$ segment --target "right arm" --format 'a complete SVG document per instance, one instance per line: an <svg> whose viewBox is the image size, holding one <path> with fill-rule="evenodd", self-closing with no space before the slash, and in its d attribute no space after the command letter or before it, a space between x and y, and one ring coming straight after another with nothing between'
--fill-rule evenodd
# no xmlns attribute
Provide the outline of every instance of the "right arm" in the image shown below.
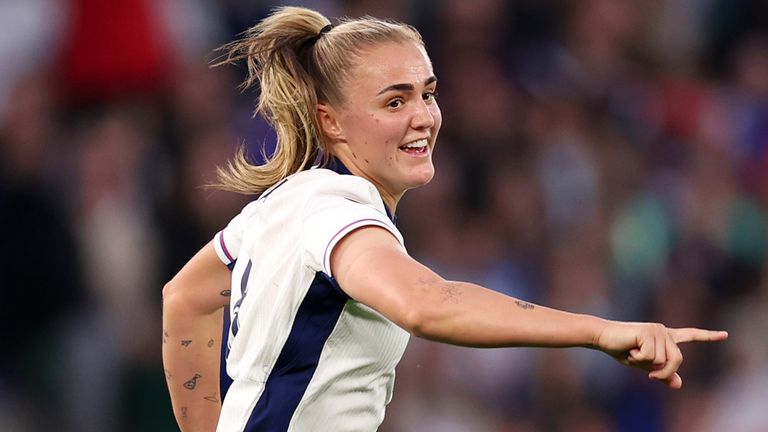
<svg viewBox="0 0 768 432"><path fill-rule="evenodd" d="M163 341L162 350L165 375L177 423L182 431L215 431L221 408L221 396L219 392L219 375L221 340L223 320L223 308L229 304L231 272L217 256L213 244L209 243L196 254L163 289Z"/></svg>

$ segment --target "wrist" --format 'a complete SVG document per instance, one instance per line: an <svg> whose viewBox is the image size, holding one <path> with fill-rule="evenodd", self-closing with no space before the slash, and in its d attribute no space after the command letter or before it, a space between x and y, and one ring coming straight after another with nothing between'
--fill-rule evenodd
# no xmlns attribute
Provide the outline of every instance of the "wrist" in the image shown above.
<svg viewBox="0 0 768 432"><path fill-rule="evenodd" d="M613 321L601 318L592 316L592 321L589 327L589 341L587 347L591 349L596 349L601 350L601 345L600 344L605 330Z"/></svg>

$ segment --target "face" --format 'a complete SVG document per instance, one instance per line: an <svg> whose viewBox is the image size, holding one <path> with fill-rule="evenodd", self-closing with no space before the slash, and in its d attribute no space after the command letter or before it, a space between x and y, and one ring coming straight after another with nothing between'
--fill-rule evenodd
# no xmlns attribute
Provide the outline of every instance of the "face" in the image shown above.
<svg viewBox="0 0 768 432"><path fill-rule="evenodd" d="M406 190L424 185L430 181L434 174L432 155L441 123L441 112L435 99L436 81L430 60L423 48L414 43L390 43L370 48L363 52L357 67L353 69L342 90L345 101L343 105L332 110L336 120L336 129L331 130L332 151L352 173L366 178L375 184L389 205L393 206Z"/></svg>

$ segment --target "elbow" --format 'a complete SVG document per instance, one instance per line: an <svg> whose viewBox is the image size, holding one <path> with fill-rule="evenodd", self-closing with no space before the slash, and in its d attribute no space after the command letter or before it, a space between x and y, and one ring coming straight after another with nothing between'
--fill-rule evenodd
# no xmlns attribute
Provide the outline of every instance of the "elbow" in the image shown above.
<svg viewBox="0 0 768 432"><path fill-rule="evenodd" d="M411 305L405 309L401 319L401 326L413 336L417 337L430 339L432 337L430 330L433 326L431 325L433 320L428 312L421 307Z"/></svg>
<svg viewBox="0 0 768 432"><path fill-rule="evenodd" d="M171 280L163 286L162 291L162 298L165 303L165 300L171 296L174 289L174 287Z"/></svg>
<svg viewBox="0 0 768 432"><path fill-rule="evenodd" d="M451 320L451 315L455 313L455 309L450 307L446 308L445 302L436 301L433 294L436 289L429 285L425 290L420 287L412 292L413 295L403 296L399 302L399 325L413 336L431 340L442 340L445 327ZM454 302L449 302L450 306Z"/></svg>
<svg viewBox="0 0 768 432"><path fill-rule="evenodd" d="M189 315L189 314L194 312L193 304L186 291L178 284L172 280L164 285L162 292L162 312L164 317L176 317Z"/></svg>
<svg viewBox="0 0 768 432"><path fill-rule="evenodd" d="M165 310L171 307L179 301L179 290L178 285L174 283L174 279L165 284L162 290L162 301L163 309Z"/></svg>

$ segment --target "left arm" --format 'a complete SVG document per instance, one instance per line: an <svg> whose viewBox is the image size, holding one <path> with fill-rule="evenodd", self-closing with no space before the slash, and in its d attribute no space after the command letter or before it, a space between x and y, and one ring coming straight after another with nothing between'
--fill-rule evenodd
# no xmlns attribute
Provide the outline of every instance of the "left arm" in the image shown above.
<svg viewBox="0 0 768 432"><path fill-rule="evenodd" d="M725 340L727 333L690 328L679 329L669 328L657 323L631 323L607 320L588 315L571 313L531 304L474 284L446 280L408 255L392 234L379 227L363 227L349 234L336 245L331 256L331 267L334 276L344 291L354 299L371 307L414 335L451 344L478 347L501 347L518 346L563 347L582 346L600 349L625 364L647 370L650 378L662 381L674 389L683 384L677 372L683 358L677 344L685 342Z"/></svg>
<svg viewBox="0 0 768 432"><path fill-rule="evenodd" d="M209 243L195 255L163 289L163 360L167 383L176 419L182 431L212 431L216 428L221 408L221 396L219 392L219 375L221 340L223 320L223 307L229 304L231 271L217 258L213 245Z"/></svg>

